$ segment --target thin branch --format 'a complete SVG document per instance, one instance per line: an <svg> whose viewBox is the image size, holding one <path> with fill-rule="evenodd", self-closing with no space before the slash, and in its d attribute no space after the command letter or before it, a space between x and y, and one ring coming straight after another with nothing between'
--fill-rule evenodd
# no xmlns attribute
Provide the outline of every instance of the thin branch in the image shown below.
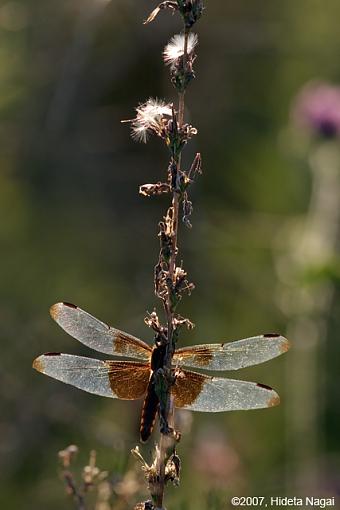
<svg viewBox="0 0 340 510"><path fill-rule="evenodd" d="M81 494L76 485L72 474L69 470L64 470L63 473L63 477L68 493L72 496L75 501L77 506L77 510L86 510L85 502L84 500L84 496Z"/></svg>

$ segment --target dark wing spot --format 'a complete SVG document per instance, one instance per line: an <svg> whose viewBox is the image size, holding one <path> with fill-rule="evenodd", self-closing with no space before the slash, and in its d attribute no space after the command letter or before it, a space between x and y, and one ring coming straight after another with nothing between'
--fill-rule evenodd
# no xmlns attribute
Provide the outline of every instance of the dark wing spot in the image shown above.
<svg viewBox="0 0 340 510"><path fill-rule="evenodd" d="M270 337L275 337L273 338L277 337L280 337L280 334L274 333L266 333L268 334L264 334L263 337L267 338Z"/></svg>
<svg viewBox="0 0 340 510"><path fill-rule="evenodd" d="M48 352L43 354L45 355L43 356L59 356L62 354L59 352Z"/></svg>
<svg viewBox="0 0 340 510"><path fill-rule="evenodd" d="M64 305L71 308L77 309L78 307L75 305L71 303L67 302L63 302L63 306Z"/></svg>
<svg viewBox="0 0 340 510"><path fill-rule="evenodd" d="M266 385L259 383L257 383L257 386L264 389L274 393L267 402L267 407L273 407L279 405L280 401L280 397L276 394L275 393L272 388Z"/></svg>
<svg viewBox="0 0 340 510"><path fill-rule="evenodd" d="M257 383L257 386L267 390L272 391L272 388L266 385L259 383Z"/></svg>

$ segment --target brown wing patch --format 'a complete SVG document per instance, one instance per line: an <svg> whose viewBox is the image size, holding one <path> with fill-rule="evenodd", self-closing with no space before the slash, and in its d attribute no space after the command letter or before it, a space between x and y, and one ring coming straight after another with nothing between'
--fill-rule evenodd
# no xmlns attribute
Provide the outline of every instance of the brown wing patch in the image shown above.
<svg viewBox="0 0 340 510"><path fill-rule="evenodd" d="M150 359L152 350L146 343L123 332L119 331L114 336L114 351L116 354L129 357L134 356L141 354L145 359L145 351L150 352Z"/></svg>
<svg viewBox="0 0 340 510"><path fill-rule="evenodd" d="M105 363L108 368L108 374L111 388L114 394L120 399L131 400L142 398L146 392L151 373L149 365L143 363L118 361L106 361Z"/></svg>
<svg viewBox="0 0 340 510"><path fill-rule="evenodd" d="M193 349L189 347L189 348L180 349L179 351L175 352L173 360L174 360L174 365L178 361L180 364L181 360L185 366L186 359L190 358L190 361L195 363L195 366L202 367L208 367L210 362L213 357L213 349L205 347Z"/></svg>
<svg viewBox="0 0 340 510"><path fill-rule="evenodd" d="M200 394L203 388L206 381L209 377L204 375L189 371L185 370L180 370L176 376L175 384L172 389L172 393L174 397L174 402L175 406L180 408L186 406L192 405Z"/></svg>

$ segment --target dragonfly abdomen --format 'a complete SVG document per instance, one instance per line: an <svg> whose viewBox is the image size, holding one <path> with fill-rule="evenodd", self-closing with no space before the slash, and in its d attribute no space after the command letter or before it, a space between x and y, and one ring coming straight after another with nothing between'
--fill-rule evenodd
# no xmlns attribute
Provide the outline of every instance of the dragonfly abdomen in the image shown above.
<svg viewBox="0 0 340 510"><path fill-rule="evenodd" d="M149 438L152 432L154 425L158 409L159 404L159 400L156 394L154 386L154 375L152 375L149 382L142 410L141 418L140 433L140 437L142 442L146 442Z"/></svg>

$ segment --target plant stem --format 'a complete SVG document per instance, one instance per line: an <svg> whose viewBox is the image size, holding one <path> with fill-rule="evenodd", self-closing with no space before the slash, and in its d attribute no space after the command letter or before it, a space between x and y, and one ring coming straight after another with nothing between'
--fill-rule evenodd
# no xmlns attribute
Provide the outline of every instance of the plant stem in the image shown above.
<svg viewBox="0 0 340 510"><path fill-rule="evenodd" d="M83 495L81 494L76 485L74 481L72 473L70 471L66 470L63 474L64 480L67 487L67 488L74 498L78 510L86 510L84 499Z"/></svg>
<svg viewBox="0 0 340 510"><path fill-rule="evenodd" d="M169 276L173 284L175 283L174 278L176 265L178 230L179 210L179 206L180 198L178 192L174 189L172 200L172 241L171 254L169 264ZM166 307L168 330L168 350L166 358L166 366L170 369L174 350L173 341L173 313L170 300L170 295L168 295ZM178 125L179 129L183 126L184 120L185 98L185 91L178 93ZM184 67L186 66L188 44L189 30L185 28L184 51L183 57ZM180 172L181 162L181 154L179 154L177 162L177 172Z"/></svg>
<svg viewBox="0 0 340 510"><path fill-rule="evenodd" d="M185 96L185 89L184 91L179 93L179 98L178 117L178 121L180 128L183 124L184 120ZM183 63L185 69L186 67L188 52L188 41L190 29L185 28L184 42L183 55Z"/></svg>
<svg viewBox="0 0 340 510"><path fill-rule="evenodd" d="M168 455L169 450L173 448L175 441L174 437L165 433L161 433L159 445L159 455L156 470L157 468L159 482L158 487L156 505L157 510L163 510L163 504L165 484L165 472ZM172 200L172 230L171 234L172 238L171 254L169 264L169 277L173 286L175 283L175 277L178 233L180 196L176 190L174 190ZM174 330L174 311L171 302L170 291L165 306L165 311L167 318L167 347L164 368L171 374L172 359L175 349L175 345L173 336ZM178 128L182 128L184 121L185 97L185 91L178 93ZM174 430L174 404L169 393L169 408L166 419L170 428ZM189 29L185 29L183 64L185 68L188 56L188 45ZM181 160L181 153L177 161L177 172L180 172Z"/></svg>

